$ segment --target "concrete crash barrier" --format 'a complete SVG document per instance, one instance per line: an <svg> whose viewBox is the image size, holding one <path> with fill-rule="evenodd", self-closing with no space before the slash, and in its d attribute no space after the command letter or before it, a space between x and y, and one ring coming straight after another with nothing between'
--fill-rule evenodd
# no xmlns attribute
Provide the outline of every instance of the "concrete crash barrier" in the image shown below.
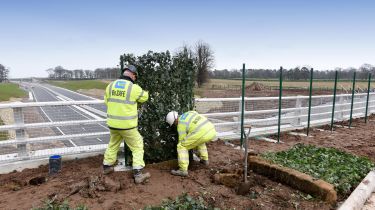
<svg viewBox="0 0 375 210"><path fill-rule="evenodd" d="M249 160L248 167L256 173L266 176L271 179L275 181L283 183L301 191L312 195L320 198L326 202L332 205L336 205L337 199L337 193L335 190L333 185L322 180L314 178L306 174L300 172L296 170L288 168L273 164L266 160L258 156L249 155L248 158Z"/></svg>
<svg viewBox="0 0 375 210"><path fill-rule="evenodd" d="M368 174L346 200L338 209L339 210L361 210L367 200L375 190L375 171L370 171Z"/></svg>

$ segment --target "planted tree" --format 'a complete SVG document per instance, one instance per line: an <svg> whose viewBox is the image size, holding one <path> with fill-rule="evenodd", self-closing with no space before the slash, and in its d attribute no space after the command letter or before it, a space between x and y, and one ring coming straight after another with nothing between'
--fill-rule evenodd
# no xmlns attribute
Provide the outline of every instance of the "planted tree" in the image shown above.
<svg viewBox="0 0 375 210"><path fill-rule="evenodd" d="M169 51L157 53L150 51L146 54L139 56L135 56L132 54L125 54L120 57L120 66L131 64L136 66L138 70L138 76L137 83L145 90L149 91L149 100L140 107L139 130L144 139L145 151L145 157L146 162L156 162L176 158L176 144L178 139L177 134L169 127L165 121L165 116L170 110L175 110L181 113L194 109L194 95L193 90L195 81L196 69L193 57L186 48L184 48L172 57Z"/></svg>

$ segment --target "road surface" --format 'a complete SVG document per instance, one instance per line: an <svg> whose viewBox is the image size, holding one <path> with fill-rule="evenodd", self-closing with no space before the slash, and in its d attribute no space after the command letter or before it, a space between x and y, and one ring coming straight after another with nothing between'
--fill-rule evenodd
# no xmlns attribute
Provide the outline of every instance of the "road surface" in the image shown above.
<svg viewBox="0 0 375 210"><path fill-rule="evenodd" d="M34 97L34 101L41 102L61 101L72 100L78 101L83 100L96 100L90 97L64 89L45 84L37 84L29 83L33 88L30 87ZM46 121L55 122L71 120L77 120L100 119L100 117L94 114L89 112L83 108L78 106L46 106L39 109ZM64 126L54 127L53 129L56 135L61 135L80 134L98 132L106 132L108 129L104 122L99 124L78 125L68 126ZM69 147L101 144L105 144L109 142L109 136L102 136L104 137L96 138L92 137L88 138L72 139L68 141L64 141L64 144ZM106 109L105 104L101 105L90 105L95 109L105 113Z"/></svg>

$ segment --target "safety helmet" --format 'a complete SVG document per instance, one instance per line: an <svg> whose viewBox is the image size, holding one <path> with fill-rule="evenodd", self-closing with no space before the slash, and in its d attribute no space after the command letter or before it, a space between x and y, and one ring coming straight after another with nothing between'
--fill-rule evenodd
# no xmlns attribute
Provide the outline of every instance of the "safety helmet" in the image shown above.
<svg viewBox="0 0 375 210"><path fill-rule="evenodd" d="M171 126L173 125L175 121L178 117L178 113L176 111L172 111L168 113L166 117L166 122Z"/></svg>
<svg viewBox="0 0 375 210"><path fill-rule="evenodd" d="M137 72L137 68L133 65L126 65L124 69L125 70L123 71L128 70L137 75L138 73Z"/></svg>

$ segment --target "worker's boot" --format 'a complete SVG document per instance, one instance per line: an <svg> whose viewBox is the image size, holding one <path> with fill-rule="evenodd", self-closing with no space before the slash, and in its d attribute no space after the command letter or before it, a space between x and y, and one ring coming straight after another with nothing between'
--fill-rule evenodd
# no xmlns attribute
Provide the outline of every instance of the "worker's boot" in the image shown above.
<svg viewBox="0 0 375 210"><path fill-rule="evenodd" d="M209 164L209 161L207 160L202 160L201 158L200 163L206 166L210 165Z"/></svg>
<svg viewBox="0 0 375 210"><path fill-rule="evenodd" d="M172 170L171 173L172 174L176 176L180 176L184 177L188 176L188 171L176 170Z"/></svg>
<svg viewBox="0 0 375 210"><path fill-rule="evenodd" d="M106 175L112 173L114 170L114 166L104 165L103 166L103 174Z"/></svg>
<svg viewBox="0 0 375 210"><path fill-rule="evenodd" d="M144 183L145 182L151 177L150 173L146 172L148 173L142 173L142 170L136 169L134 171L133 169L135 183L138 184Z"/></svg>

